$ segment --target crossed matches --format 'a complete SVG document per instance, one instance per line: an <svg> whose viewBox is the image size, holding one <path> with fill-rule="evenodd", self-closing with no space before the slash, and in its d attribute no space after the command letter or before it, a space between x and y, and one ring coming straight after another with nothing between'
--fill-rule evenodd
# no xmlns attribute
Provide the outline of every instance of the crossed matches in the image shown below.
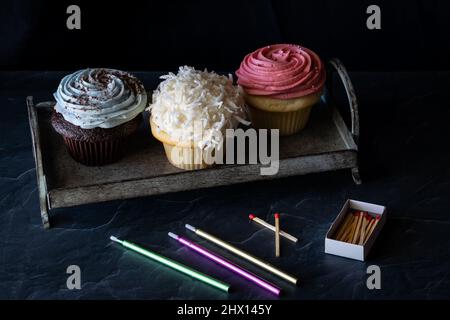
<svg viewBox="0 0 450 320"><path fill-rule="evenodd" d="M369 238L378 223L380 219L379 215L374 216L366 212L360 211L354 211L353 213L349 213L344 220L337 231L335 239L341 241L354 244L361 245L365 244Z"/></svg>
<svg viewBox="0 0 450 320"><path fill-rule="evenodd" d="M274 231L275 235L275 256L278 257L280 256L280 236L281 236L295 243L299 240L295 237L281 230L280 229L280 217L279 213L275 213L274 217L275 219L275 225L272 225L261 219L257 217L252 214L249 215L249 219L261 225L270 230Z"/></svg>

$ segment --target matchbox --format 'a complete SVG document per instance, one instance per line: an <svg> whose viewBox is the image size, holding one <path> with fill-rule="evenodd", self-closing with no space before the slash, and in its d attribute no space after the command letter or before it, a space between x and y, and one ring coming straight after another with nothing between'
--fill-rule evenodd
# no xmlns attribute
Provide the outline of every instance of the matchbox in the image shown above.
<svg viewBox="0 0 450 320"><path fill-rule="evenodd" d="M362 261L365 261L368 254L386 221L386 207L379 205L353 200L349 199L345 203L343 207L335 220L332 224L326 235L325 242L325 253L341 256Z"/></svg>

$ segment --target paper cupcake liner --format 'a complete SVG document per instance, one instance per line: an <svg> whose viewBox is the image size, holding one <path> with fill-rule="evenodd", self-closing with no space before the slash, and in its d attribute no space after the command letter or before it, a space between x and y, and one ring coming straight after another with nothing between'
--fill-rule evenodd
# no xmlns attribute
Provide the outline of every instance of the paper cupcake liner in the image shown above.
<svg viewBox="0 0 450 320"><path fill-rule="evenodd" d="M249 107L251 116L251 120L254 127L258 128L271 129L279 129L280 136L284 136L291 135L300 131L305 127L308 121L312 106L307 107L303 107L298 110L289 112L272 112L259 109L253 107Z"/></svg>
<svg viewBox="0 0 450 320"><path fill-rule="evenodd" d="M195 170L204 169L212 166L214 164L207 164L204 160L207 156L206 152L199 148L187 147L181 147L167 143L163 143L166 155L170 163L176 167L185 170Z"/></svg>
<svg viewBox="0 0 450 320"><path fill-rule="evenodd" d="M106 141L92 142L76 140L64 137L65 144L69 153L73 159L82 164L89 166L100 166L112 163L119 159L122 156L124 147L123 143L123 139L118 139Z"/></svg>

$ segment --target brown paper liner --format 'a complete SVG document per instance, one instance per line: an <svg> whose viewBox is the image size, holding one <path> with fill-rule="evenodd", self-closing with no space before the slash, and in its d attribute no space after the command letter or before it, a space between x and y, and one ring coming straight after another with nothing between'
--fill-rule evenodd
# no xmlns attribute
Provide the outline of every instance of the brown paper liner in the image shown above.
<svg viewBox="0 0 450 320"><path fill-rule="evenodd" d="M91 166L100 166L112 163L119 159L123 155L124 147L123 139L108 140L104 141L93 142L77 140L64 137L64 141L69 153L74 160L84 165Z"/></svg>

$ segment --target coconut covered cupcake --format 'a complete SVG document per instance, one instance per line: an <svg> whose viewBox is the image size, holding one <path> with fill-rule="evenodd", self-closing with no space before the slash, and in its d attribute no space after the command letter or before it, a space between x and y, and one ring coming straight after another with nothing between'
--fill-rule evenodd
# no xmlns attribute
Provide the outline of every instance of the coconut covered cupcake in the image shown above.
<svg viewBox="0 0 450 320"><path fill-rule="evenodd" d="M84 69L68 75L62 79L54 96L57 102L54 109L51 120L53 128L62 136L70 154L75 160L85 165L94 166L100 166L114 162L124 153L127 139L137 130L142 120L142 114L147 104L147 95L141 82L130 73L112 69Z"/></svg>
<svg viewBox="0 0 450 320"><path fill-rule="evenodd" d="M287 44L278 44L261 48L247 55L236 72L238 83L243 89L245 93L245 99L250 108L252 124L257 128L280 129L280 135L289 135L297 132L304 128L309 118L311 109L320 99L326 79L326 74L324 66L317 54L306 48L297 45Z"/></svg>
<svg viewBox="0 0 450 320"><path fill-rule="evenodd" d="M234 129L241 123L247 123L245 119L246 115L245 103L238 87L233 85L232 75L228 77L205 71L199 71L187 66L182 66L177 74L171 73L160 78L164 80L153 93L152 104L148 107L151 112L150 123L153 136L162 142L169 162L179 168L187 170L202 169L212 164L211 158L216 150L221 149L226 129Z"/></svg>

